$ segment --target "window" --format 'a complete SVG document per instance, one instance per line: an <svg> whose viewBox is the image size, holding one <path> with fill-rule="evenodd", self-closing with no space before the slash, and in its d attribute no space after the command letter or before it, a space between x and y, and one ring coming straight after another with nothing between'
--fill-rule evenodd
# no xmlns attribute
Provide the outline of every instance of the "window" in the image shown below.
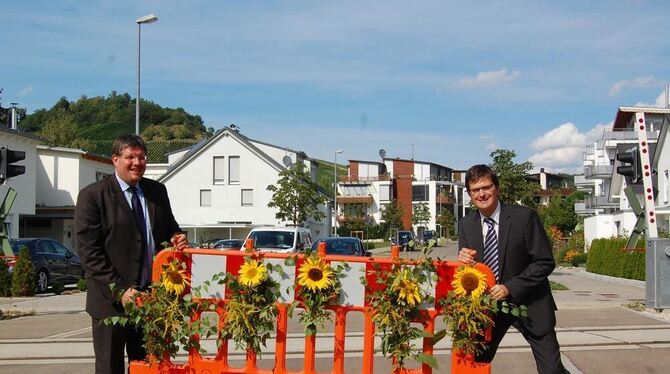
<svg viewBox="0 0 670 374"><path fill-rule="evenodd" d="M390 189L390 185L381 185L379 186L380 196L380 201L389 201L391 198Z"/></svg>
<svg viewBox="0 0 670 374"><path fill-rule="evenodd" d="M239 177L240 173L240 157L238 156L230 156L229 159L229 184L239 183L240 179Z"/></svg>
<svg viewBox="0 0 670 374"><path fill-rule="evenodd" d="M413 186L412 187L412 201L428 201L428 185L415 185Z"/></svg>
<svg viewBox="0 0 670 374"><path fill-rule="evenodd" d="M214 157L213 160L213 168L214 174L213 183L216 184L223 183L224 181L224 174L225 158L223 157Z"/></svg>
<svg viewBox="0 0 670 374"><path fill-rule="evenodd" d="M211 205L211 190L200 190L200 206L203 207L210 207Z"/></svg>
<svg viewBox="0 0 670 374"><path fill-rule="evenodd" d="M244 206L252 206L253 204L253 190L251 189L242 189L241 192L241 205Z"/></svg>

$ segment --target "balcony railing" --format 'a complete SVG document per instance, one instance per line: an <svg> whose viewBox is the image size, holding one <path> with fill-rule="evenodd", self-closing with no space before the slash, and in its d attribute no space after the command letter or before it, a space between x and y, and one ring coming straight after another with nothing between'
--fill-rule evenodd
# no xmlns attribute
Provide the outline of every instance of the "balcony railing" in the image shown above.
<svg viewBox="0 0 670 374"><path fill-rule="evenodd" d="M605 178L610 177L612 173L613 167L612 165L590 165L584 167L584 178L588 179L601 178Z"/></svg>
<svg viewBox="0 0 670 374"><path fill-rule="evenodd" d="M370 176L360 176L355 175L351 176L341 176L338 178L340 182L350 182L369 183L377 181L387 181L390 179L388 175Z"/></svg>
<svg viewBox="0 0 670 374"><path fill-rule="evenodd" d="M619 131L605 130L603 134L603 140L638 140L637 131ZM659 130L655 131L647 131L647 136L648 140L657 140L659 135Z"/></svg>
<svg viewBox="0 0 670 374"><path fill-rule="evenodd" d="M593 197L588 197L584 200L584 204L586 209L595 209L614 208L618 207L619 203L614 202L610 202L607 197L601 196L591 196Z"/></svg>

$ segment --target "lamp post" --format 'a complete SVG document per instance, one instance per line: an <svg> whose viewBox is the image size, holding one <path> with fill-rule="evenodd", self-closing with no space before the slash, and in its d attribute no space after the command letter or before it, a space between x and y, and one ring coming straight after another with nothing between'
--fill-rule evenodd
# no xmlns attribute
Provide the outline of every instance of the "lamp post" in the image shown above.
<svg viewBox="0 0 670 374"><path fill-rule="evenodd" d="M337 154L339 154L343 153L343 150L338 150L334 151L334 204L333 211L334 219L333 223L334 231L334 236L337 236L337 182L338 184L337 177Z"/></svg>
<svg viewBox="0 0 670 374"><path fill-rule="evenodd" d="M137 87L136 107L135 134L139 136L140 134L140 68L140 63L141 41L141 24L148 24L156 22L158 19L154 14L150 14L145 16L137 18L136 22L138 26L137 39L138 37L137 44Z"/></svg>

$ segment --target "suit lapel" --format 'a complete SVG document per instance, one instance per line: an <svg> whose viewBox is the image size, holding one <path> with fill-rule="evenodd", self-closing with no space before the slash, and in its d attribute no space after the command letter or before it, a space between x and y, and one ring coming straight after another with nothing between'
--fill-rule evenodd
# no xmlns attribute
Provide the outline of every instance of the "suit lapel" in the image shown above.
<svg viewBox="0 0 670 374"><path fill-rule="evenodd" d="M505 266L507 243L511 226L511 217L509 209L507 209L505 205L501 203L501 208L499 220L499 234L498 232L499 240L498 247L499 255L500 275L502 275Z"/></svg>
<svg viewBox="0 0 670 374"><path fill-rule="evenodd" d="M480 213L477 211L472 216L473 224L466 226L470 228L471 231L469 237L473 239L470 245L478 252L479 261L483 261L483 248L484 246L483 241L481 221Z"/></svg>

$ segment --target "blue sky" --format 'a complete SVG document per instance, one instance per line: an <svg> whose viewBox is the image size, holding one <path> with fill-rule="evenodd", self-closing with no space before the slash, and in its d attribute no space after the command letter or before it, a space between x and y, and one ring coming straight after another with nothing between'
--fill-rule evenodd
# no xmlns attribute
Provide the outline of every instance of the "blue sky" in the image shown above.
<svg viewBox="0 0 670 374"><path fill-rule="evenodd" d="M108 94L113 90L135 96L137 45L136 18L153 12L160 21L142 27L142 97L168 107L181 107L204 118L206 126L217 129L233 123L251 138L305 151L311 157L332 160L334 149L345 150L337 159L378 160L378 150L384 148L388 157L411 158L461 168L490 161L489 153L496 148L514 149L520 161L530 160L538 167L571 172L580 167L583 146L599 138L612 121L619 105L662 105L664 84L669 81L669 1L266 1L0 1L0 40L3 50L0 66L3 107L14 101L31 111L52 106L62 95L71 100Z"/></svg>

